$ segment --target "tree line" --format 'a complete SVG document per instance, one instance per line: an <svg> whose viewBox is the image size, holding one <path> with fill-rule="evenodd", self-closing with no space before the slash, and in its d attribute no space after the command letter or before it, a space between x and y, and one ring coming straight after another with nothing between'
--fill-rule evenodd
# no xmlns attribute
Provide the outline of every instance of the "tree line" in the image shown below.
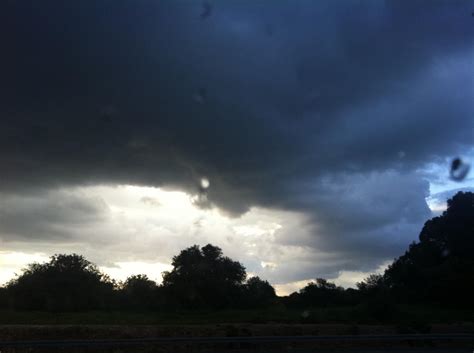
<svg viewBox="0 0 474 353"><path fill-rule="evenodd" d="M419 241L411 244L405 254L394 260L383 274L370 276L358 284L356 289L340 287L322 278L310 283L299 291L285 297L278 297L273 287L266 281L257 277L247 278L246 270L242 264L225 256L220 248L209 244L203 247L195 245L183 250L173 258L171 271L163 273L163 282L159 285L144 275L131 276L123 282L117 282L101 272L97 267L82 256L77 254L52 256L49 262L41 264L36 263L28 265L21 274L0 289L0 309L21 310L77 312L95 310L122 310L145 311L246 309L282 307L298 309L364 305L381 319L388 319L394 306L399 303L439 305L474 310L474 192L459 192L449 200L447 210L441 215L426 222L419 236Z"/></svg>
<svg viewBox="0 0 474 353"><path fill-rule="evenodd" d="M159 285L144 274L130 276L123 282L117 282L99 270L96 266L81 255L75 254L61 254L52 256L49 262L40 264L34 263L27 266L22 273L0 290L0 307L4 309L22 310L75 312L95 310L168 310L173 309L188 310L265 307L274 304L276 297L275 290L268 282L257 277L247 278L243 265L224 256L219 247L209 244L201 248L195 245L181 251L179 255L173 257L173 271L163 273L163 283Z"/></svg>

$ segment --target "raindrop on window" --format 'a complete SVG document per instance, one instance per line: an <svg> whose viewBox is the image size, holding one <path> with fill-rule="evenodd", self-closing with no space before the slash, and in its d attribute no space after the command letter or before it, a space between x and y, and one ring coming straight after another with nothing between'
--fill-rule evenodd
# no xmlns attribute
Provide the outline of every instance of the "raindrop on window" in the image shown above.
<svg viewBox="0 0 474 353"><path fill-rule="evenodd" d="M206 189L209 188L210 184L210 181L206 178L202 178L200 182L201 186L202 189Z"/></svg>
<svg viewBox="0 0 474 353"><path fill-rule="evenodd" d="M462 181L467 175L471 166L467 163L463 162L461 158L455 158L452 162L451 164L450 175L453 180L458 181Z"/></svg>
<svg viewBox="0 0 474 353"><path fill-rule="evenodd" d="M200 14L201 19L204 19L210 16L212 12L212 6L209 2L205 1L202 5L202 9L201 16Z"/></svg>

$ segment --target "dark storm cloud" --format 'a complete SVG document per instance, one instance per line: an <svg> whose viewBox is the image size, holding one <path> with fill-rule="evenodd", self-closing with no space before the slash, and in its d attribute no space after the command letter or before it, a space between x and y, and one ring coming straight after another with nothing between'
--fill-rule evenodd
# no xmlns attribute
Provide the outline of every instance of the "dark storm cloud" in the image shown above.
<svg viewBox="0 0 474 353"><path fill-rule="evenodd" d="M201 19L202 3L178 1L45 1L2 1L0 27L2 43L1 72L0 188L9 191L97 183L126 183L161 186L197 193L201 176L208 177L212 185L206 193L207 200L236 215L255 205L310 212L324 237L316 245L359 252L371 249L381 257L392 252L366 246L375 243L393 250L391 241L372 242L394 232L394 224L415 228L426 216L426 184L402 176L402 186L388 170L408 173L437 158L455 154L473 142L474 82L472 71L474 32L471 1L409 1L339 2L288 1L266 2L240 1L214 2L209 16ZM366 205L385 196L387 204L375 210ZM353 190L360 186L363 191L355 200ZM360 181L365 175L378 177L369 177L370 183Z"/></svg>
<svg viewBox="0 0 474 353"><path fill-rule="evenodd" d="M80 238L76 232L85 225L89 225L104 220L108 211L106 204L99 198L79 195L65 191L58 190L47 192L37 192L24 195L2 193L0 199L0 241L35 241L55 243L67 242L76 237L75 242Z"/></svg>
<svg viewBox="0 0 474 353"><path fill-rule="evenodd" d="M370 271L385 261L403 253L409 243L416 240L424 221L432 214L424 199L429 195L429 183L413 174L388 170L383 172L351 173L324 178L305 188L307 195L301 197L300 203L306 202L310 210L313 227L310 237L300 237L296 234L277 234L277 242L294 246L303 245L331 255L330 259L322 264L307 266L306 271L325 271L331 275L327 277L337 277L337 271L344 269L357 269L363 271ZM314 274L305 278L314 278ZM304 270L302 266L298 274Z"/></svg>

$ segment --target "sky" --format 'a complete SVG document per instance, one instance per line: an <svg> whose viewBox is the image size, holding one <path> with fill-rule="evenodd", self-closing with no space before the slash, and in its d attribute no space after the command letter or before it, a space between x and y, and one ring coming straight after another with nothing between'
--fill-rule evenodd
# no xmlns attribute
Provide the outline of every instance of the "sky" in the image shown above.
<svg viewBox="0 0 474 353"><path fill-rule="evenodd" d="M9 281L29 263L46 261L55 253L80 253L119 281L132 274L144 273L160 283L162 271L169 270L172 257L188 246L211 243L222 248L225 255L241 262L250 274L269 280L281 295L297 290L313 279L323 277L347 287L384 268L416 239L425 221L443 211L447 199L460 190L474 190L473 172L460 183L449 179L450 162L457 157L474 166L474 3L470 1L395 1L225 0L219 1L123 0L43 1L11 0L0 3L0 78L0 284Z"/></svg>

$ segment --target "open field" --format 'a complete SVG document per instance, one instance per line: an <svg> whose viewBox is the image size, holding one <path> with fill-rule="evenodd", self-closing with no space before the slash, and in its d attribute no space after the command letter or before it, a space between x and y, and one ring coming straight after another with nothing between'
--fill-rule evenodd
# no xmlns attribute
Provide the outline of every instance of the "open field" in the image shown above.
<svg viewBox="0 0 474 353"><path fill-rule="evenodd" d="M474 321L471 313L438 308L401 306L396 308L388 321L382 323L369 314L363 307L315 308L302 311L282 308L262 310L237 310L189 312L100 312L70 313L0 311L0 342L39 341L40 347L4 347L1 353L46 352L122 352L228 352L288 352L323 351L327 349L366 351L387 350L394 348L393 352L437 350L441 352L471 352L474 338L470 342L464 338L459 340L449 338L461 334L474 335ZM158 342L161 338L182 339L186 342ZM317 338L312 341L294 342L305 337ZM96 346L98 340L108 340L109 344ZM64 341L66 346L54 346L57 341ZM46 342L53 342L52 346L40 346ZM449 335L444 338L436 340L437 335ZM269 337L269 342L260 342L264 337ZM416 335L416 339L405 339L411 335ZM140 344L137 339L147 341ZM200 342L207 337L210 341ZM228 339L237 341L224 341Z"/></svg>
<svg viewBox="0 0 474 353"><path fill-rule="evenodd" d="M358 325L336 324L229 324L185 325L0 325L0 339L4 340L59 339L100 339L150 337L235 337L258 336L307 336L330 335L389 335L398 334L398 327L391 325ZM474 324L436 324L431 326L431 334L452 334L465 333L474 334Z"/></svg>
<svg viewBox="0 0 474 353"><path fill-rule="evenodd" d="M373 325L386 324L403 327L418 325L421 330L423 326L438 324L474 323L474 312L470 310L454 310L440 307L404 306L396 306L389 308L373 308L362 306L347 307L309 308L305 310L289 309L283 307L266 309L250 310L194 311L142 312L120 311L103 311L66 313L56 312L38 312L0 311L0 325L30 324L41 325L158 325L214 324L227 323L239 323L262 324L272 323L287 324L336 324L357 325L364 324Z"/></svg>
<svg viewBox="0 0 474 353"><path fill-rule="evenodd" d="M474 323L469 313L436 308L400 307L391 316L392 321L382 324L372 317L362 307L346 307L342 308L314 308L303 311L286 309L205 311L197 312L96 312L74 313L26 312L0 312L0 344L4 342L38 341L38 346L14 346L0 348L2 353L61 352L75 353L90 352L178 352L290 352L320 351L335 349L342 352L349 350L378 350L398 349L411 352L438 349L451 352L471 352L470 346L474 344L474 338L470 341L464 339L432 339L433 335L443 335L474 334ZM420 338L420 334L428 334L430 338ZM405 339L415 334L417 339ZM305 337L315 338L305 342ZM269 341L262 341L266 336Z"/></svg>

